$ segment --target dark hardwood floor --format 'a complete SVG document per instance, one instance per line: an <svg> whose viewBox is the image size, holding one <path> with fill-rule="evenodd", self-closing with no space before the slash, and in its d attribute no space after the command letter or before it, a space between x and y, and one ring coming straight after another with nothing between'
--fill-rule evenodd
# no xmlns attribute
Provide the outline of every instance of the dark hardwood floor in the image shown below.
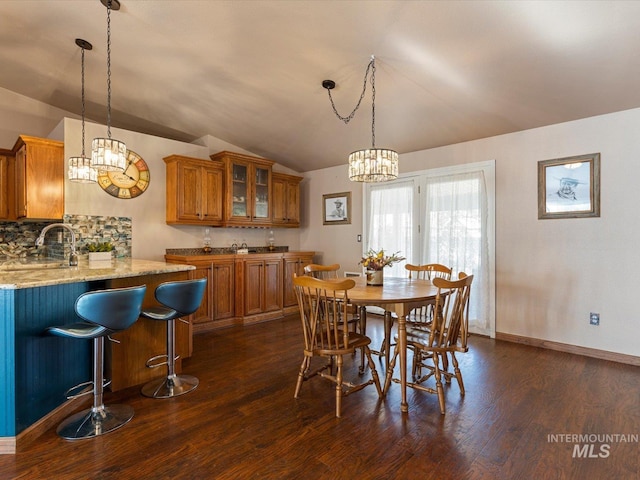
<svg viewBox="0 0 640 480"><path fill-rule="evenodd" d="M195 335L193 357L184 362L184 371L201 379L197 390L175 399L158 400L141 397L138 387L105 395L105 403L128 403L136 409L134 420L113 433L90 440L70 442L58 438L53 428L16 455L0 455L0 479L447 479L640 479L639 436L640 432L640 371L638 367L472 336L470 352L460 357L467 395L461 398L456 383L446 388L446 415L440 415L437 396L409 389L409 414L400 414L399 385L393 384L385 401L379 401L373 386L343 399L342 419L335 419L333 384L319 377L304 383L299 400L292 398L301 357L301 335L298 317L289 317L283 320ZM376 318L367 324L375 346L379 345L381 326ZM582 434L601 436L593 439L572 438Z"/></svg>

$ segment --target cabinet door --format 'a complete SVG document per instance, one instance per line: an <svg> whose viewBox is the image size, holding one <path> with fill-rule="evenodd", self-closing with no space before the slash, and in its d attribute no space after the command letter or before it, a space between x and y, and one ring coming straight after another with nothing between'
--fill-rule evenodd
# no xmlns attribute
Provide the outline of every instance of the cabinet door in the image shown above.
<svg viewBox="0 0 640 480"><path fill-rule="evenodd" d="M275 172L272 176L272 223L275 225L281 225L289 227L298 227L300 223L300 189L299 184L302 178Z"/></svg>
<svg viewBox="0 0 640 480"><path fill-rule="evenodd" d="M193 321L195 324L208 322L212 320L213 316L212 309L212 293L215 292L215 285L214 278L212 274L212 268L211 264L204 266L196 266L196 269L192 273L192 278L196 279L203 278L207 278L207 285L203 299L203 300L198 310L194 313Z"/></svg>
<svg viewBox="0 0 640 480"><path fill-rule="evenodd" d="M9 204L11 192L14 191L10 188L9 167L10 156L0 155L0 219L10 219L10 213Z"/></svg>
<svg viewBox="0 0 640 480"><path fill-rule="evenodd" d="M272 181L273 197L273 203L272 222L275 224L285 223L287 219L287 183L285 179L277 178L275 174Z"/></svg>
<svg viewBox="0 0 640 480"><path fill-rule="evenodd" d="M274 259L265 261L263 270L264 274L264 311L267 312L282 309L282 263L280 259Z"/></svg>
<svg viewBox="0 0 640 480"><path fill-rule="evenodd" d="M27 148L24 144L16 153L16 161L15 170L16 179L15 188L16 214L18 218L22 218L27 217L27 169L26 165L27 159Z"/></svg>
<svg viewBox="0 0 640 480"><path fill-rule="evenodd" d="M223 173L222 169L202 168L202 178L203 178L201 195L203 208L202 209L202 220L211 224L221 224L222 220L222 208Z"/></svg>
<svg viewBox="0 0 640 480"><path fill-rule="evenodd" d="M287 223L292 224L299 225L300 221L300 188L298 183L293 184L289 184L286 193L286 215Z"/></svg>
<svg viewBox="0 0 640 480"><path fill-rule="evenodd" d="M251 195L249 165L244 163L232 163L230 167L232 180L230 209L229 216L230 219L236 219L248 222L250 221L250 193Z"/></svg>
<svg viewBox="0 0 640 480"><path fill-rule="evenodd" d="M296 304L297 300L293 286L293 282L294 274L301 276L300 259L296 258L284 258L284 281L283 304L285 308Z"/></svg>
<svg viewBox="0 0 640 480"><path fill-rule="evenodd" d="M213 312L214 320L218 320L233 317L234 313L235 292L234 287L234 261L226 262L214 262L213 267L213 302L214 300Z"/></svg>
<svg viewBox="0 0 640 480"><path fill-rule="evenodd" d="M270 220L270 210L269 206L270 196L270 170L266 168L256 167L254 169L253 212L252 216L254 221L266 221Z"/></svg>
<svg viewBox="0 0 640 480"><path fill-rule="evenodd" d="M201 175L201 167L187 164L182 162L178 167L177 191L178 215L178 220L199 222L202 216L201 193L202 188Z"/></svg>
<svg viewBox="0 0 640 480"><path fill-rule="evenodd" d="M261 260L247 260L244 267L245 273L245 289L244 294L245 298L244 313L245 316L261 313L263 310L264 300L264 262Z"/></svg>
<svg viewBox="0 0 640 480"><path fill-rule="evenodd" d="M20 136L16 146L19 150L16 150L16 210L18 218L41 219L62 219L64 212L64 148L62 142L25 136Z"/></svg>
<svg viewBox="0 0 640 480"><path fill-rule="evenodd" d="M294 273L299 276L304 275L304 267L313 261L313 256L302 256L300 257L285 258L283 261L284 268L283 297L284 307L296 306L297 300L293 286Z"/></svg>

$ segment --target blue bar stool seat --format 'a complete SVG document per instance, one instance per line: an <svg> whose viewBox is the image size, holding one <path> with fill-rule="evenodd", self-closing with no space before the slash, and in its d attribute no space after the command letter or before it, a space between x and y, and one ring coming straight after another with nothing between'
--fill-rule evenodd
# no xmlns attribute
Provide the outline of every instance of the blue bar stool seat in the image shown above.
<svg viewBox="0 0 640 480"><path fill-rule="evenodd" d="M178 358L175 353L175 320L193 314L201 305L207 282L206 278L191 280L166 282L157 286L155 292L155 298L162 305L143 309L141 316L148 319L167 322L167 353L152 357L146 363L146 367L153 368L167 364L167 373L166 377L150 381L142 387L142 394L148 397L157 398L169 398L187 393L198 386L199 380L195 377L188 375L175 375L175 360ZM163 359L161 363L153 363Z"/></svg>
<svg viewBox="0 0 640 480"><path fill-rule="evenodd" d="M46 328L47 332L53 335L69 338L94 340L93 382L87 382L73 387L67 391L67 398L71 399L87 394L93 394L93 407L77 413L64 420L57 428L57 434L68 440L91 438L108 433L127 423L134 416L133 408L126 405L117 405L105 406L103 402L103 390L111 381L104 381L104 338L112 334L129 328L139 317L146 289L146 285L142 286L94 291L87 292L78 297L75 304L75 312L84 322ZM70 393L91 385L91 390L84 390L74 395Z"/></svg>

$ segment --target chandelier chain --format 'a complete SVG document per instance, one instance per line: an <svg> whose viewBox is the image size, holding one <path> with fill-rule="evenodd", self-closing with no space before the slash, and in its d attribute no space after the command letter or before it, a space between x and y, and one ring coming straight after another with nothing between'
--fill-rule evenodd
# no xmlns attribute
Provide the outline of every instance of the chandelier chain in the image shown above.
<svg viewBox="0 0 640 480"><path fill-rule="evenodd" d="M85 158L85 105L85 48L81 48L81 83L82 115L82 158Z"/></svg>
<svg viewBox="0 0 640 480"><path fill-rule="evenodd" d="M371 77L372 91L372 149L375 149L375 98L376 94L375 85L375 61L373 58L370 64L372 67L372 73Z"/></svg>
<svg viewBox="0 0 640 480"><path fill-rule="evenodd" d="M107 134L109 139L111 139L111 81L111 47L110 36L111 30L110 26L111 0L108 0L107 5Z"/></svg>
<svg viewBox="0 0 640 480"><path fill-rule="evenodd" d="M331 104L334 112L336 116L346 124L353 118L357 110L358 110L366 92L367 81L370 69L373 67L374 72L375 70L374 58L372 59L367 67L364 78L362 92L358 101L356 105L352 111L348 116L341 116L338 112L331 94L331 89L327 89Z"/></svg>

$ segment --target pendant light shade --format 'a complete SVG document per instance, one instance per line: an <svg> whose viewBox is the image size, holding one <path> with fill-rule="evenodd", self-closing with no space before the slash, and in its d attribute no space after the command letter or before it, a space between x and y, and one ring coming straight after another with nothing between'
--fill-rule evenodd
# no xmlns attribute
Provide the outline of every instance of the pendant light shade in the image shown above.
<svg viewBox="0 0 640 480"><path fill-rule="evenodd" d="M92 153L91 164L96 168L107 171L123 171L126 167L126 155L127 149L125 143L115 139L98 137L93 140L92 145Z"/></svg>
<svg viewBox="0 0 640 480"><path fill-rule="evenodd" d="M398 154L395 150L376 148L372 148L356 151L351 153L348 158L349 168L349 178L351 181L364 182L378 182L396 179L398 175Z"/></svg>
<svg viewBox="0 0 640 480"><path fill-rule="evenodd" d="M82 39L76 39L75 42L81 49L81 77L82 117L82 156L70 157L68 161L68 178L71 182L80 183L97 183L97 170L91 166L91 160L85 156L85 105L84 62L85 50L92 50L92 44Z"/></svg>
<svg viewBox="0 0 640 480"><path fill-rule="evenodd" d="M111 138L111 67L110 14L112 9L119 10L121 4L116 0L100 0L107 8L107 138L95 138L92 143L92 147L91 166L97 169L107 171L125 171L127 164L127 149L125 143Z"/></svg>
<svg viewBox="0 0 640 480"><path fill-rule="evenodd" d="M91 166L89 158L81 156L79 157L70 157L68 161L68 177L71 182L78 183L97 183L97 170Z"/></svg>

